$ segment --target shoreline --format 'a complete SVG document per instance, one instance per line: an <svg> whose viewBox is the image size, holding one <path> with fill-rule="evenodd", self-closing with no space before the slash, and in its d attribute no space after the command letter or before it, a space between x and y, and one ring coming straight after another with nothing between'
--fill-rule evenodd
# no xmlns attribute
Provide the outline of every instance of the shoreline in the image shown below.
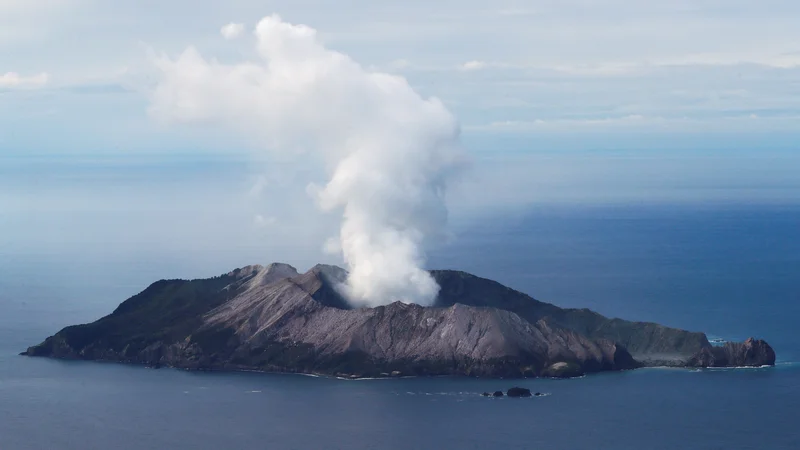
<svg viewBox="0 0 800 450"><path fill-rule="evenodd" d="M321 373L313 373L286 371L275 371L251 369L217 368L189 368L166 365L156 367L142 363L99 359L62 358L46 356L31 356L24 353L16 355L31 358L39 358L59 361L91 363L114 364L156 370L168 369L178 371L193 373L247 373L269 375L291 375L345 381L363 381L435 378L451 378L485 380L553 380L557 381L582 379L596 375L653 370L668 370L692 372L750 370L775 369L779 366L786 368L798 366L798 362L790 361L780 361L773 365L750 366L714 367L693 367L664 365L656 366L645 366L631 369L619 370L611 370L587 373L574 377L481 377L455 374L433 375L405 375L378 377L345 377Z"/></svg>

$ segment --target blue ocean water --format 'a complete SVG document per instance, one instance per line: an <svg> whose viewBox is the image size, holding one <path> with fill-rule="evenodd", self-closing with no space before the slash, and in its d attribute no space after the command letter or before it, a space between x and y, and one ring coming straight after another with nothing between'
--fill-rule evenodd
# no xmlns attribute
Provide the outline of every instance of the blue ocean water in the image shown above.
<svg viewBox="0 0 800 450"><path fill-rule="evenodd" d="M800 344L797 331L800 309L800 207L789 205L614 206L539 206L519 215L488 218L458 230L456 241L432 253L430 267L463 269L495 280L562 306L592 308L604 314L703 331L723 339L740 340L752 335L767 339L778 352L776 368L693 371L674 369L653 369L595 375L573 380L490 380L451 378L349 381L288 375L200 373L99 363L57 361L22 357L15 354L68 324L90 321L111 311L121 301L158 278L197 269L200 277L214 274L167 256L139 260L82 254L28 254L0 250L0 450L42 449L393 448L447 448L780 449L800 448L797 413L800 408ZM479 393L517 385L550 395L529 399L485 399ZM242 265L269 261L240 261Z"/></svg>

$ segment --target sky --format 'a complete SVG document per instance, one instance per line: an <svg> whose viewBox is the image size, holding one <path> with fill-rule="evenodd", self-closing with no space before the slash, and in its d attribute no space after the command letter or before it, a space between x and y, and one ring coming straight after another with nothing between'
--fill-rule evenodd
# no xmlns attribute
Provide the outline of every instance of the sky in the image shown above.
<svg viewBox="0 0 800 450"><path fill-rule="evenodd" d="M367 70L402 76L423 98L437 97L458 120L471 166L447 194L451 221L503 211L518 211L537 203L716 202L796 202L800 197L800 8L795 0L698 0L422 1L317 1L190 0L119 2L93 0L0 0L0 220L29 246L75 246L126 240L130 247L154 240L189 243L228 233L241 248L261 240L286 241L302 218L314 217L300 228L312 254L338 221L317 211L304 189L309 180L324 179L324 168L285 160L263 152L257 139L216 123L167 123L152 114L153 96L160 77L158 61L174 60L191 46L209 60L230 65L256 58L254 28L260 19L276 12L288 22L314 27L326 47L347 54ZM123 235L116 231L134 222Z"/></svg>
<svg viewBox="0 0 800 450"><path fill-rule="evenodd" d="M224 62L247 57L252 51L244 41L252 38L252 28L261 17L277 12L288 21L316 27L327 46L347 54L366 67L404 75L422 95L440 97L458 117L466 134L599 135L608 147L616 144L605 135L634 133L718 135L728 133L772 133L775 141L796 133L800 119L800 5L790 0L626 1L622 0L512 1L405 1L186 1L120 3L94 0L1 0L0 5L0 133L2 147L45 152L152 150L164 145L196 147L197 143L157 127L146 114L147 94L153 83L153 54L177 54L190 45ZM242 39L225 39L220 30L227 24L241 24Z"/></svg>

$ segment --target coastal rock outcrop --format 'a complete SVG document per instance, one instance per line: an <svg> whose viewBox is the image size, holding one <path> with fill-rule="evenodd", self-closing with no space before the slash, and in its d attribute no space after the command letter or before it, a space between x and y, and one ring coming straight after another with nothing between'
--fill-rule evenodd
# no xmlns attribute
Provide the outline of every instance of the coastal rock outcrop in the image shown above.
<svg viewBox="0 0 800 450"><path fill-rule="evenodd" d="M705 347L699 351L687 361L686 366L703 368L712 367L747 367L771 366L775 364L776 355L771 346L765 340L758 340L752 337L741 343L726 343L722 346L713 346Z"/></svg>
<svg viewBox="0 0 800 450"><path fill-rule="evenodd" d="M573 378L585 375L585 373L579 365L572 363L562 362L558 362L549 366L543 370L541 376L553 378Z"/></svg>

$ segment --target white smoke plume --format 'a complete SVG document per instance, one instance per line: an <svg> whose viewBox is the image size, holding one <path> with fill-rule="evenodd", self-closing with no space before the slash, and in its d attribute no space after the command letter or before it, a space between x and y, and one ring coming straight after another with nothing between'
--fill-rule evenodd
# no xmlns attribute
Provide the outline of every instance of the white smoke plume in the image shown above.
<svg viewBox="0 0 800 450"><path fill-rule="evenodd" d="M426 241L442 233L448 219L444 196L447 183L459 170L465 158L459 143L459 125L453 116L437 98L422 99L402 77L367 70L347 56L325 48L318 39L315 30L303 25L291 25L275 15L261 19L255 31L259 60L228 65L204 58L192 47L175 59L159 57L160 80L152 96L151 113L164 120L220 122L263 139L264 148L287 156L301 150L303 159L320 155L330 167L330 178L324 187L309 186L308 191L325 211L341 211L342 221L339 239L325 246L341 251L350 274L344 292L353 304L373 306L398 301L428 305L434 300L440 288L424 269Z"/></svg>

